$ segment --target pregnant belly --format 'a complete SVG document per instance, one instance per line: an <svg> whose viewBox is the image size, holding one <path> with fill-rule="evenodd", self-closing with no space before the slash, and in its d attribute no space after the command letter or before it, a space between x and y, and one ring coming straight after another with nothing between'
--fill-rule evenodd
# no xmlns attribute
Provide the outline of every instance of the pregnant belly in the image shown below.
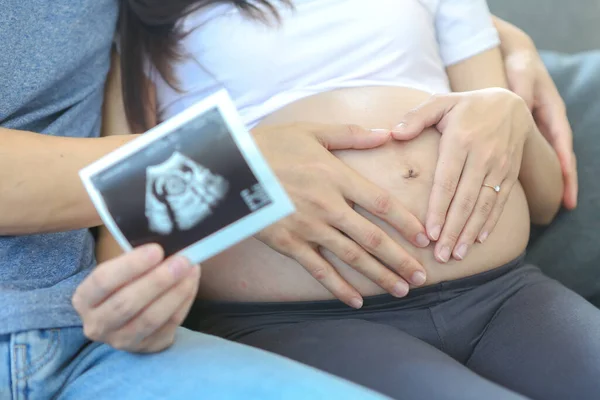
<svg viewBox="0 0 600 400"><path fill-rule="evenodd" d="M208 299L236 301L294 301L331 299L332 295L307 273L297 262L276 252L256 239L251 238L204 262L199 297ZM393 141L377 149L365 150L338 151L334 154L359 173L379 186L388 190L409 210L424 222L437 159L440 133L433 129L428 129L416 138L405 142ZM370 128L392 128L406 111L428 98L428 94L408 88L372 87L347 89L319 94L299 101L275 112L263 121L262 125L284 124L293 122L354 123ZM471 275L500 266L518 256L525 248L529 233L529 218L526 200L521 185L516 185L511 194L499 223L484 244L474 244L465 260L439 264L433 256L433 244L424 250L416 248L406 241L388 224L358 207L357 211L379 226L422 264L428 273L427 285ZM344 278L365 296L385 293L381 288L343 263L331 254L323 252Z"/></svg>

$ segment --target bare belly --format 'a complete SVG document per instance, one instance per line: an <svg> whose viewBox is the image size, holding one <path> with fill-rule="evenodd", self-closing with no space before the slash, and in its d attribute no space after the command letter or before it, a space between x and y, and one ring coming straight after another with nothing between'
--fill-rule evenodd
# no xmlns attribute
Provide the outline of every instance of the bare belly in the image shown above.
<svg viewBox="0 0 600 400"><path fill-rule="evenodd" d="M236 301L292 301L332 299L332 295L306 272L297 262L276 252L256 239L251 238L204 262L199 297L208 299ZM438 155L439 133L433 129L429 129L415 139L404 142L393 141L377 149L334 152L336 156L365 177L395 195L419 220L424 221ZM340 90L316 95L299 101L275 112L263 121L263 126L301 121L328 123L354 123L369 128L392 128L404 113L427 98L429 94L406 88L370 87ZM497 267L517 257L526 247L529 234L529 215L526 201L521 185L515 185L498 225L484 244L476 244L470 250L465 260L439 264L433 256L433 244L425 249L416 248L406 241L389 225L358 207L357 211L378 225L421 263L427 271L427 285L468 276ZM385 293L381 288L326 252L326 257L351 284L365 296Z"/></svg>

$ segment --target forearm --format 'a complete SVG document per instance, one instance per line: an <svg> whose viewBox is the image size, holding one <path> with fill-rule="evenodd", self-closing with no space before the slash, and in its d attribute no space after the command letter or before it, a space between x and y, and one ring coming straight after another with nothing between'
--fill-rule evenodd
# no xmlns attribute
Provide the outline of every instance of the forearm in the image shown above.
<svg viewBox="0 0 600 400"><path fill-rule="evenodd" d="M547 225L554 219L560 207L564 188L560 164L556 153L532 121L532 130L525 144L519 179L523 187L528 201L531 219L532 223L539 225Z"/></svg>
<svg viewBox="0 0 600 400"><path fill-rule="evenodd" d="M0 128L0 137L2 141L0 148L0 211L0 235L19 235L71 230L99 225L101 221L90 200L78 176L78 171L82 168L134 138L135 136L115 136L103 138L66 138Z"/></svg>
<svg viewBox="0 0 600 400"><path fill-rule="evenodd" d="M495 27L498 32L500 39L501 43L501 50L508 49L512 49L522 47L524 47L523 44L530 45L533 41L527 34L517 27L497 17L493 16L492 18Z"/></svg>

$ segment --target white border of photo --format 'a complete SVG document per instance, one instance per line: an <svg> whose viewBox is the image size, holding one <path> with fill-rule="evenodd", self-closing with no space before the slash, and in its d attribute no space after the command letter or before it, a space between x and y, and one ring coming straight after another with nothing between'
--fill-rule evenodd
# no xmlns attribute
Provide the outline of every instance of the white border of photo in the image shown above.
<svg viewBox="0 0 600 400"><path fill-rule="evenodd" d="M151 129L144 134L81 170L79 174L87 191L103 222L124 251L132 251L132 246L122 233L108 209L101 192L94 186L92 179L98 174L120 162L141 149L150 145L157 139L164 137L207 111L218 108L235 142L248 165L272 202L179 251L178 254L185 255L192 263L199 263L223 251L241 241L251 236L295 211L293 204L274 174L264 159L246 127L244 126L233 102L225 90L220 90L193 105L184 111Z"/></svg>

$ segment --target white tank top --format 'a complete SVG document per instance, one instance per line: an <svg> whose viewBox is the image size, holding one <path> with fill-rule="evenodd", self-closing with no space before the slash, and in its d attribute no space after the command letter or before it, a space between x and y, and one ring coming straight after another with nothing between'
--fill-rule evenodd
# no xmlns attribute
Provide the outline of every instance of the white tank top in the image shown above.
<svg viewBox="0 0 600 400"><path fill-rule="evenodd" d="M401 86L414 88L433 93L442 93L450 91L445 67L466 59L498 45L499 41L485 0L295 0L293 10L272 1L281 13L281 23L269 25L249 18L229 4L219 4L198 10L180 21L183 31L189 32L180 45L186 57L173 66L180 91L172 89L158 74L149 73L157 88L157 101L160 120L165 120L219 89L225 88L233 99L246 125L251 128L267 115L292 102L317 93L342 88L366 86Z"/></svg>

